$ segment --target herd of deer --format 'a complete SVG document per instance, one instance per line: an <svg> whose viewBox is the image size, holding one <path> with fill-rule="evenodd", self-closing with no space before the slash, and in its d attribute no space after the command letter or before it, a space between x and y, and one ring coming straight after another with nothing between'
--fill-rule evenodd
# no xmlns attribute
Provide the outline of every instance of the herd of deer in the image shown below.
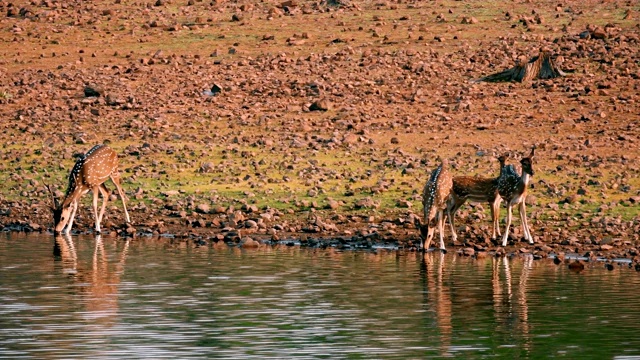
<svg viewBox="0 0 640 360"><path fill-rule="evenodd" d="M518 204L524 236L529 242L534 243L528 227L525 210L525 200L529 183L533 172L532 163L535 145L528 156L521 159L522 175L517 174L514 165L505 165L507 155L500 156L500 175L496 178L467 177L452 177L449 170L449 162L445 159L432 173L423 190L424 224L416 217L415 224L420 231L423 251L428 249L435 230L433 222L437 223L440 239L440 249L445 250L443 229L446 215L449 219L453 241L457 239L454 223L454 218L457 211L467 200L475 202L490 202L493 225L493 239L500 235L498 217L502 199L506 200L507 210L506 226L501 245L506 246L512 218L512 208ZM96 234L101 232L100 224L106 208L109 192L104 183L109 178L114 183L123 203L126 222L131 222L125 203L125 195L120 183L120 175L118 169L118 156L114 150L105 145L96 145L76 162L69 176L69 182L64 198L61 203L47 184L53 203L54 233L70 233L77 210L80 198L91 190L93 194L93 210ZM98 214L98 194L103 196L102 206Z"/></svg>
<svg viewBox="0 0 640 360"><path fill-rule="evenodd" d="M500 172L497 178L468 177L470 176L452 177L450 173L448 160L444 159L440 165L432 173L423 190L424 224L417 218L415 218L415 226L420 229L423 250L428 250L437 224L440 238L440 249L445 250L443 229L446 215L449 219L453 241L457 239L454 223L455 212L468 200L475 202L488 202L491 206L491 211L493 226L492 238L496 238L496 233L502 237L502 245L506 247L512 218L512 208L518 205L524 237L532 245L534 240L529 229L526 216L525 205L528 185L534 173L532 165L535 149L535 145L528 156L521 159L522 174L520 176L513 165L505 165L508 156L504 155L499 157L500 165ZM498 218L499 218L500 202L505 199L507 210L506 227L503 235L500 234Z"/></svg>

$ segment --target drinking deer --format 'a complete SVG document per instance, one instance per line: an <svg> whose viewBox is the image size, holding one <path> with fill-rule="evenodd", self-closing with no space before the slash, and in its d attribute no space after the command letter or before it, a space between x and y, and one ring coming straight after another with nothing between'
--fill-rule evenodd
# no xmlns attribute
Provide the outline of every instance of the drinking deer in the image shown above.
<svg viewBox="0 0 640 360"><path fill-rule="evenodd" d="M502 240L502 245L506 247L512 218L512 209L515 205L519 205L519 211L525 240L528 240L531 245L533 241L527 222L525 206L525 202L528 186L534 173L532 166L533 157L536 146L533 146L530 155L520 160L522 168L522 176L518 175L515 169L512 165L505 167L504 171L498 180L498 187L499 195L505 200L507 208L507 222L504 234Z"/></svg>
<svg viewBox="0 0 640 360"><path fill-rule="evenodd" d="M415 224L420 230L420 235L423 242L421 250L426 251L429 247L435 230L432 224L434 219L437 223L440 239L440 249L445 250L443 229L445 220L444 211L448 209L447 204L451 195L452 189L452 178L449 172L449 163L447 159L444 159L439 167L433 170L424 188L423 193L424 219L425 223L421 224L419 219L415 217Z"/></svg>
<svg viewBox="0 0 640 360"><path fill-rule="evenodd" d="M69 175L69 183L62 203L60 203L49 187L53 200L54 233L61 233L69 234L73 224L80 198L89 191L93 191L93 212L95 219L95 230L98 234L101 230L100 225L108 200L108 190L103 183L110 178L115 185L123 203L126 222L131 222L125 203L125 195L120 183L120 175L118 169L118 157L114 150L105 145L96 145L76 162ZM102 194L103 201L100 213L97 212L98 193Z"/></svg>
<svg viewBox="0 0 640 360"><path fill-rule="evenodd" d="M454 177L452 194L448 206L448 214L450 214L450 222L452 229L452 236L455 242L457 238L457 234L455 230L454 221L455 215L459 208L468 200L474 202L488 202L491 206L491 213L493 228L492 239L496 239L496 233L500 237L499 218L500 204L502 200L499 194L498 187L498 182L504 171L507 154L500 156L498 159L500 163L500 173L498 177L494 178L487 178L466 176Z"/></svg>

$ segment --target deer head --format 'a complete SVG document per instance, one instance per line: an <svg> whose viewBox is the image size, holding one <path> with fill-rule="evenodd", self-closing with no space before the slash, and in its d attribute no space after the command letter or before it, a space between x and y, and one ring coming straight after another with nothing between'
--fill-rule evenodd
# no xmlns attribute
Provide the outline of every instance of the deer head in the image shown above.
<svg viewBox="0 0 640 360"><path fill-rule="evenodd" d="M65 200L59 207L53 210L54 224L54 234L58 234L62 232L62 231L69 221L71 217L72 207L71 201Z"/></svg>
<svg viewBox="0 0 640 360"><path fill-rule="evenodd" d="M521 162L523 174L526 173L530 174L532 176L534 175L534 171L532 167L533 158L534 156L534 152L536 148L535 144L532 148L531 153L526 157L522 159L521 158L520 164Z"/></svg>
<svg viewBox="0 0 640 360"><path fill-rule="evenodd" d="M52 201L50 208L53 214L54 224L54 233L59 234L66 224L70 214L71 210L70 202L65 207L65 203L61 203L49 185L45 185L50 193Z"/></svg>
<svg viewBox="0 0 640 360"><path fill-rule="evenodd" d="M509 154L507 153L504 154L499 156L498 159L499 162L501 166L501 168L505 165L506 161L509 157Z"/></svg>
<svg viewBox="0 0 640 360"><path fill-rule="evenodd" d="M414 216L414 225L420 232L420 237L421 241L423 241L427 238L428 232L428 228L429 228L428 224L424 225L421 222L419 217L418 216Z"/></svg>

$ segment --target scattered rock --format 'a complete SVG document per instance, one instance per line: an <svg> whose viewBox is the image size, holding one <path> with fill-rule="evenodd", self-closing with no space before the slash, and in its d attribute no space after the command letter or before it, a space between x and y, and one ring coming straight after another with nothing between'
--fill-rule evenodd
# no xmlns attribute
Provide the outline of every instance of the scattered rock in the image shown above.
<svg viewBox="0 0 640 360"><path fill-rule="evenodd" d="M196 210L196 212L202 214L206 214L210 213L210 206L207 204L203 204L205 203L197 205Z"/></svg>
<svg viewBox="0 0 640 360"><path fill-rule="evenodd" d="M321 99L321 100L314 101L309 107L309 111L328 111L330 107L330 103L325 99Z"/></svg>
<svg viewBox="0 0 640 360"><path fill-rule="evenodd" d="M222 88L218 85L216 84L214 84L211 88L210 90L206 90L205 89L204 94L209 96L213 96L217 95L222 92Z"/></svg>
<svg viewBox="0 0 640 360"><path fill-rule="evenodd" d="M461 21L461 24L477 24L478 22L478 20L474 17L470 17L464 16Z"/></svg>
<svg viewBox="0 0 640 360"><path fill-rule="evenodd" d="M256 241L249 237L243 237L240 241L239 246L243 248L257 248L261 245L260 244L258 241Z"/></svg>
<svg viewBox="0 0 640 360"><path fill-rule="evenodd" d="M86 85L84 89L84 96L87 97L99 97L103 95L104 93L103 88L97 85Z"/></svg>

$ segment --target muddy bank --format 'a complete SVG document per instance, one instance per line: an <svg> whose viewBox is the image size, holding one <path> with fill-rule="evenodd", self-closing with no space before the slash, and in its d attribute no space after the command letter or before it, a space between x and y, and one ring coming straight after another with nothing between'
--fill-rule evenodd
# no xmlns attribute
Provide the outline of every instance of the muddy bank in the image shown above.
<svg viewBox="0 0 640 360"><path fill-rule="evenodd" d="M237 211L213 215L193 213L164 218L156 215L145 215L155 220L144 223L137 222L145 218L142 214L132 214L135 222L130 225L117 225L119 213L103 222L103 237L156 237L169 238L199 246L213 246L217 244L245 248L251 248L281 244L314 248L334 248L344 250L371 250L381 248L405 251L417 251L420 242L418 230L413 225L412 217L417 215L409 212L403 217L395 217L378 221L373 217L335 215L325 220L317 213L310 217L307 212L304 219L287 216L287 220L281 220L285 215L271 209L271 221L263 214ZM611 262L625 258L631 264L640 264L640 252L631 239L633 234L640 232L640 224L607 224L607 233L598 233L597 227L547 231L535 228L531 230L536 243L531 245L524 241L519 224L512 229L508 245L502 248L496 240L489 239L489 223L474 227L457 217L459 241L452 243L448 229L445 233L445 243L448 251L464 256L477 257L511 255L532 255L536 260L557 258L565 262L566 255L582 257L587 261L599 261ZM52 233L51 219L46 216L29 216L12 211L10 215L5 213L0 219L0 231ZM73 234L93 234L93 221L88 209L80 207L78 221L74 225ZM614 232L620 237L608 235ZM20 220L30 217L29 221Z"/></svg>

